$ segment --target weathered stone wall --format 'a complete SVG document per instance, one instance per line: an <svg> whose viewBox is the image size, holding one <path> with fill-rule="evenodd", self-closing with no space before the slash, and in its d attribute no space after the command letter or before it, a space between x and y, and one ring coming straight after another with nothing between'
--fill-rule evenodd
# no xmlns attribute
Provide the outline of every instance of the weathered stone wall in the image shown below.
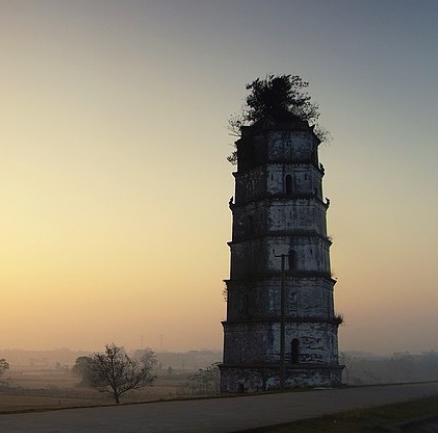
<svg viewBox="0 0 438 433"><path fill-rule="evenodd" d="M266 188L268 195L277 196L281 194L297 195L314 194L317 187L318 191L317 197L322 197L321 179L323 174L322 171L310 162L296 164L292 167L281 164L269 164L268 167L269 176L265 176L264 180L267 182ZM291 175L291 181L290 190L287 191L286 180L287 175Z"/></svg>
<svg viewBox="0 0 438 433"><path fill-rule="evenodd" d="M231 257L231 278L239 279L272 274L277 273L281 270L281 261L278 256L281 255L289 255L293 254L293 259L287 260L286 267L286 271L305 272L314 272L330 276L329 244L325 239L315 236L282 236L272 237L266 238L260 238L248 240L237 243L231 245L232 256Z"/></svg>
<svg viewBox="0 0 438 433"><path fill-rule="evenodd" d="M256 366L244 368L234 367L221 366L221 391L238 393L280 389L280 384L279 367L260 366ZM285 384L287 388L332 387L341 385L341 375L342 367L338 366L320 366L304 368L297 366L296 367L288 366L286 369L286 379Z"/></svg>
<svg viewBox="0 0 438 433"><path fill-rule="evenodd" d="M321 180L324 173L311 162L297 164L293 167L288 167L283 164L276 164L272 163L267 166L259 166L250 171L246 171L242 173L235 173L235 201L239 204L246 204L265 197L278 197L282 195L296 196L315 195L322 200L322 185ZM290 184L289 188L287 187L286 176L290 176Z"/></svg>
<svg viewBox="0 0 438 433"><path fill-rule="evenodd" d="M261 199L265 196L267 180L266 168L259 166L248 172L245 172L239 175L235 174L235 203L246 203Z"/></svg>
<svg viewBox="0 0 438 433"><path fill-rule="evenodd" d="M272 364L278 363L280 356L280 323L261 322L256 324L252 323L228 323L225 327L229 344L232 350L225 349L224 356L224 363L231 365ZM337 325L325 322L288 322L286 323L285 344L285 358L287 364L292 364L293 350L292 344L294 339L299 339L299 349L298 364L326 364L337 363L338 359L337 353L338 347L337 339L334 332Z"/></svg>
<svg viewBox="0 0 438 433"><path fill-rule="evenodd" d="M306 127L305 129L283 130L279 131L271 130L254 136L253 140L256 148L259 147L264 149L266 153L266 158L267 162L279 161L283 162L302 161L315 161L317 164L317 148L319 141L312 132L314 131Z"/></svg>
<svg viewBox="0 0 438 433"><path fill-rule="evenodd" d="M245 206L237 207L233 207L233 242L262 236L270 233L274 235L283 233L298 234L297 232L314 233L326 238L326 206L320 202L315 202L309 199L295 199L285 198L281 200L256 202L252 202Z"/></svg>
<svg viewBox="0 0 438 433"><path fill-rule="evenodd" d="M294 232L301 231L313 231L322 236L326 236L326 230L325 217L326 209L320 203L315 203L310 200L303 199L299 200L288 200L278 201L267 208L267 224L271 232L280 231Z"/></svg>
<svg viewBox="0 0 438 433"><path fill-rule="evenodd" d="M228 312L227 317L229 321L244 319L278 319L280 312L280 287L281 283L279 277L273 277L268 280L260 281L255 280L252 284L244 283L228 282ZM285 303L286 317L293 318L311 317L330 320L334 318L333 295L333 282L324 278L311 277L287 280L285 290Z"/></svg>

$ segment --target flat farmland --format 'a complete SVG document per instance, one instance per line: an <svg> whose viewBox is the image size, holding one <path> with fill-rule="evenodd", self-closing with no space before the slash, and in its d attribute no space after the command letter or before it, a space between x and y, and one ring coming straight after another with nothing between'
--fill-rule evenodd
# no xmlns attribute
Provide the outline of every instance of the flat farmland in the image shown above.
<svg viewBox="0 0 438 433"><path fill-rule="evenodd" d="M79 386L80 379L71 375L70 370L62 368L58 369L38 369L30 367L19 367L10 369L2 378L3 383L0 389L0 413L47 410L77 407L82 407L112 405L114 402L110 394L98 392L89 388ZM132 403L172 399L189 396L186 386L190 373L185 372L180 374L176 373L171 375L165 374L158 374L154 385L140 390L129 392L122 397L121 403Z"/></svg>

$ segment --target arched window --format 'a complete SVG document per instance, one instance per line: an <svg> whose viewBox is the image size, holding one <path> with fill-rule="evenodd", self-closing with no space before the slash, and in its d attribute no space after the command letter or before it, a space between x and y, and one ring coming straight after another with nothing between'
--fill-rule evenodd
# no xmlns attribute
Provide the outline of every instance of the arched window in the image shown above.
<svg viewBox="0 0 438 433"><path fill-rule="evenodd" d="M246 231L249 236L253 235L254 231L254 219L253 215L248 215L246 219Z"/></svg>
<svg viewBox="0 0 438 433"><path fill-rule="evenodd" d="M291 195L293 191L292 179L292 175L289 174L285 176L285 194L287 195Z"/></svg>
<svg viewBox="0 0 438 433"><path fill-rule="evenodd" d="M296 254L294 250L289 250L288 255L288 267L289 271L297 270L296 269Z"/></svg>
<svg viewBox="0 0 438 433"><path fill-rule="evenodd" d="M291 347L291 360L292 364L299 364L299 359L300 355L299 350L299 340L295 338L295 339L292 340Z"/></svg>

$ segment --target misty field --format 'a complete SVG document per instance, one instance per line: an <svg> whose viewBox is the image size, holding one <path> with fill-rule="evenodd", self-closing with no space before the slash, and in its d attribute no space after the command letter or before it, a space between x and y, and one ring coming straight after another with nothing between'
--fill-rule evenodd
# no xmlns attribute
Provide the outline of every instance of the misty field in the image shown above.
<svg viewBox="0 0 438 433"><path fill-rule="evenodd" d="M101 393L91 389L79 386L80 378L73 376L70 369L40 369L32 367L11 368L2 378L3 383L0 389L0 413L54 409L91 406L108 405L115 404L111 394ZM165 372L158 374L153 386L128 393L122 397L121 403L143 402L176 398L191 395L186 385L189 380L190 374L185 372L169 374Z"/></svg>

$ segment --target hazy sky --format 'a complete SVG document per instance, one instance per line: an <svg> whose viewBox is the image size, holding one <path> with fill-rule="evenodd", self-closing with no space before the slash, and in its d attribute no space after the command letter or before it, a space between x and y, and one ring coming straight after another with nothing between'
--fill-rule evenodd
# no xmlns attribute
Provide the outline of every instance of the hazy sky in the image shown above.
<svg viewBox="0 0 438 433"><path fill-rule="evenodd" d="M142 345L171 350L222 347L222 321L225 317L222 280L228 277L231 222L228 200L233 194L232 166L226 161L233 140L226 128L228 116L240 110L246 95L245 84L268 73L293 73L309 81L312 98L320 104L322 124L332 133L332 143L323 146L319 155L326 169L324 192L330 199L329 234L333 237L332 266L338 281L335 292L336 309L346 317L340 332L340 349L382 352L437 350L438 308L437 262L438 232L438 145L437 141L438 103L438 2L434 0L122 0L0 0L0 286L1 348L69 348L95 351L110 341L133 349Z"/></svg>

